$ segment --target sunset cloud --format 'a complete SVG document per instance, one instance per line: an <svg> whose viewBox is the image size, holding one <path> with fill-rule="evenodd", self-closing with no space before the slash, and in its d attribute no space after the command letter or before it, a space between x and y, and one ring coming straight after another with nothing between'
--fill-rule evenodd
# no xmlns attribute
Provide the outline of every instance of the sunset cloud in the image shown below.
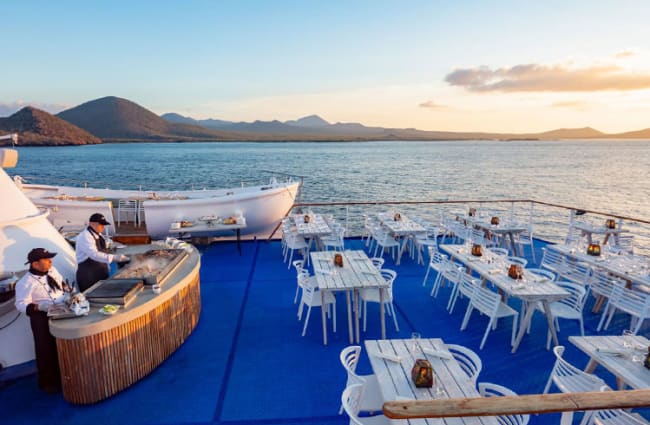
<svg viewBox="0 0 650 425"><path fill-rule="evenodd" d="M589 102L578 100L571 101L560 101L552 103L550 106L556 108L565 108L570 109L583 110L588 109L591 104Z"/></svg>
<svg viewBox="0 0 650 425"><path fill-rule="evenodd" d="M576 69L561 65L523 64L512 67L494 69L484 66L466 69L457 69L446 76L445 81L451 85L463 87L472 92L580 92L603 91L629 91L646 89L650 88L650 72L633 72L615 65L607 65Z"/></svg>
<svg viewBox="0 0 650 425"><path fill-rule="evenodd" d="M636 50L632 49L625 49L616 53L615 53L614 57L618 59L621 59L630 57L635 56L639 54Z"/></svg>
<svg viewBox="0 0 650 425"><path fill-rule="evenodd" d="M33 102L17 101L15 102L0 102L0 117L6 117L11 115L21 109L25 107L30 106L46 111L50 113L55 114L70 107L66 105L49 103Z"/></svg>
<svg viewBox="0 0 650 425"><path fill-rule="evenodd" d="M433 109L443 109L448 107L445 105L439 104L434 102L430 100L428 100L428 101L420 103L418 106L422 108Z"/></svg>

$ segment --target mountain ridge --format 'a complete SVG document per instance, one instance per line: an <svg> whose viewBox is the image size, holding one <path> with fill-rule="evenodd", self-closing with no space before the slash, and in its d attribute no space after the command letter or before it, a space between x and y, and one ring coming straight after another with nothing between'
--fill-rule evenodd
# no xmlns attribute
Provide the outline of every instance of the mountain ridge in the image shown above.
<svg viewBox="0 0 650 425"><path fill-rule="evenodd" d="M160 116L132 101L114 96L107 96L86 102L63 111L55 116L35 108L27 107L8 118L0 118L0 131L18 132L23 144L80 144L122 142L181 142L204 141L425 141L480 140L538 140L583 139L591 140L616 138L625 139L650 138L650 128L617 134L607 134L590 127L557 129L539 133L509 133L430 131L411 128L390 128L366 126L360 123L348 122L331 123L315 114L283 122L278 120L245 122L236 122L211 118L200 120L170 112Z"/></svg>

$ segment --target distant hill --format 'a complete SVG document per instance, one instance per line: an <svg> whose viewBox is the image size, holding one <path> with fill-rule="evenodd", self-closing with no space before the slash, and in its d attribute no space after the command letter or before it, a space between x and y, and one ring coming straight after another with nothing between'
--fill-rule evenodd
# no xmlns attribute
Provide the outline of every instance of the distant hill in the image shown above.
<svg viewBox="0 0 650 425"><path fill-rule="evenodd" d="M102 142L99 138L80 128L46 112L36 108L30 107L26 107L5 118L0 118L0 134L9 133L19 133L19 145L75 145L98 144ZM12 141L3 141L5 145L10 145Z"/></svg>
<svg viewBox="0 0 650 425"><path fill-rule="evenodd" d="M622 133L616 134L608 135L608 137L613 138L633 138L650 139L650 128L646 128L646 129L641 130Z"/></svg>
<svg viewBox="0 0 650 425"><path fill-rule="evenodd" d="M125 99L111 96L90 101L70 109L61 112L57 116L92 133L106 141L135 141L139 140L152 141L168 141L213 140L242 138L241 136L220 132L195 125L169 122L159 116L135 103Z"/></svg>
<svg viewBox="0 0 650 425"><path fill-rule="evenodd" d="M198 120L175 113L167 113L160 116L168 122L176 123L189 124L202 126L208 128L220 129L232 123L231 121L227 121L215 119Z"/></svg>
<svg viewBox="0 0 650 425"><path fill-rule="evenodd" d="M573 139L577 138L580 139L599 138L606 137L606 134L594 129L590 127L586 127L582 128L568 129L564 128L536 134L532 135L538 138L545 139Z"/></svg>

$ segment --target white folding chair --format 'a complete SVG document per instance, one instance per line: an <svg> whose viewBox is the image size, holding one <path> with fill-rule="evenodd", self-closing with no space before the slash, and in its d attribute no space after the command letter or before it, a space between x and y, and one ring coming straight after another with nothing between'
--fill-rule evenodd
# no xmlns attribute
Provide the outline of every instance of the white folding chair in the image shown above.
<svg viewBox="0 0 650 425"><path fill-rule="evenodd" d="M387 282L387 286L383 289L384 293L383 302L385 305L385 310L393 319L396 331L399 331L396 315L393 305L393 293L392 288L397 274L395 271L387 269L381 269L380 272L382 276ZM379 303L380 299L379 288L364 288L359 290L359 296L362 302L363 316L363 331L366 332L367 318L367 303Z"/></svg>
<svg viewBox="0 0 650 425"><path fill-rule="evenodd" d="M351 425L387 425L391 423L385 416L381 415L360 418L359 415L362 398L363 400L364 384L352 384L354 385L347 386L343 392L341 398L341 403L347 415L349 416Z"/></svg>
<svg viewBox="0 0 650 425"><path fill-rule="evenodd" d="M447 348L465 373L472 381L475 385L482 368L482 362L479 356L472 350L464 346L453 344L446 344Z"/></svg>
<svg viewBox="0 0 650 425"><path fill-rule="evenodd" d="M556 357L556 361L551 372L543 393L547 395L553 383L563 393L599 391L603 387L609 388L602 379L592 374L583 371L574 366L562 358L565 347L557 345L552 349ZM570 424L573 417L573 412L562 412L561 425Z"/></svg>
<svg viewBox="0 0 650 425"><path fill-rule="evenodd" d="M621 284L615 284L612 290L611 296L606 306L597 330L600 331L605 316L608 316L604 328L607 329L617 309L631 315L631 322L630 327L636 336L645 319L650 318L650 295L643 294L634 290L627 288Z"/></svg>
<svg viewBox="0 0 650 425"><path fill-rule="evenodd" d="M558 333L560 331L558 319L563 319L576 320L579 322L581 335L584 336L583 309L586 298L586 290L584 286L574 283L562 281L555 283L560 287L568 291L571 295L563 299L553 302L549 304L551 314L554 320L554 325ZM546 348L549 349L551 340L551 332L549 328L548 332ZM537 308L540 312L544 313L543 307L539 304Z"/></svg>
<svg viewBox="0 0 650 425"><path fill-rule="evenodd" d="M332 317L333 325L333 331L336 332L336 299L330 291L325 292L325 306L322 305L322 299L321 294L315 283L315 280L311 279L307 270L303 270L299 278L299 284L302 290L302 295L298 312L298 320L302 319L303 306L307 306L307 311L303 328L302 336L305 336L307 327L309 320L312 307L327 308L328 315Z"/></svg>
<svg viewBox="0 0 650 425"><path fill-rule="evenodd" d="M360 411L364 411L377 412L382 410L384 400L381 394L379 384L376 375L372 374L368 375L356 375L356 369L361 351L361 347L356 345L344 348L340 354L340 360L347 374L347 378L346 387L355 384L360 384L364 385L363 396L359 408ZM339 414L343 413L343 406L340 407Z"/></svg>
<svg viewBox="0 0 650 425"><path fill-rule="evenodd" d="M478 383L478 389L481 396L485 397L518 396L515 392L505 387L495 384L486 382ZM498 416L496 417L497 421L500 425L527 425L531 416L518 414L516 415L510 415Z"/></svg>
<svg viewBox="0 0 650 425"><path fill-rule="evenodd" d="M496 327L497 319L512 316L513 318L511 340L511 346L514 342L517 323L518 312L513 309L506 304L502 302L499 294L488 289L476 285L468 306L461 326L461 330L465 330L469 321L472 311L475 309L489 317L489 321L487 327L480 345L481 350L484 346L488 335L491 329Z"/></svg>

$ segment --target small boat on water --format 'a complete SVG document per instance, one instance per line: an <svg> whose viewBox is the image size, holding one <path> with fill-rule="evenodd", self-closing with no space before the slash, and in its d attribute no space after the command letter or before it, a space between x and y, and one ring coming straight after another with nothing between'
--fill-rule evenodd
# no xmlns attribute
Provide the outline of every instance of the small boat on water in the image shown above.
<svg viewBox="0 0 650 425"><path fill-rule="evenodd" d="M241 234L256 235L270 234L292 207L297 196L302 183L290 177L282 181L272 176L268 184L216 190L162 191L120 190L65 186L26 184L20 176L14 176L14 181L36 206L50 210L49 217L54 226L63 230L76 230L82 228L91 214L97 212L104 214L111 223L118 224L129 221L153 238L163 238L169 234L173 223L185 222L191 225L204 217L215 219L231 217L244 217L247 226L241 230ZM116 226L109 226L111 232L115 232Z"/></svg>

